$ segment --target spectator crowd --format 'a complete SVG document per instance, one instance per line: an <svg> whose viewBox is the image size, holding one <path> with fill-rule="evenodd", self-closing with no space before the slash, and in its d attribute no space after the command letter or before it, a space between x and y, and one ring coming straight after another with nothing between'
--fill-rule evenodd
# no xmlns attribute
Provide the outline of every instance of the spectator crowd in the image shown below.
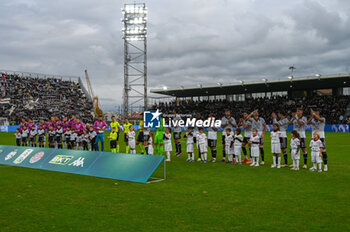
<svg viewBox="0 0 350 232"><path fill-rule="evenodd" d="M53 115L67 115L65 116L74 115L85 121L93 121L92 111L93 113L93 107L92 102L88 100L79 84L73 81L65 80L54 78L48 78L22 77L12 74L3 74L2 72L0 83L0 117L8 118L10 125L16 125L20 124L22 118L30 118L35 122L45 120Z"/></svg>
<svg viewBox="0 0 350 232"><path fill-rule="evenodd" d="M350 104L350 96L317 96L294 99L290 99L286 96L274 96L270 98L257 98L247 99L244 101L210 100L199 101L185 100L177 100L167 103L159 103L152 106L153 110L159 109L162 113L171 114L175 109L178 114L193 114L200 113L203 118L208 118L210 113L214 114L215 118L222 118L224 115L224 109L229 109L233 117L237 119L241 118L243 113L247 111L249 113L259 108L260 116L264 118L268 124L272 124L271 114L274 112L278 112L286 115L290 115L295 112L297 107L303 108L305 112L309 113L311 109L319 109L321 114L327 119L327 124L335 124L346 123L345 115L347 106Z"/></svg>

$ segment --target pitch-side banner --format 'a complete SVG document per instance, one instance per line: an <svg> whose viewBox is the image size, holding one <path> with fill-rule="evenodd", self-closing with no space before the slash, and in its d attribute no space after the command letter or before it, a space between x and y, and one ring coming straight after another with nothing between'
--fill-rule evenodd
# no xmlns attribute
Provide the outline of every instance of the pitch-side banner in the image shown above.
<svg viewBox="0 0 350 232"><path fill-rule="evenodd" d="M10 146L0 145L0 164L47 170L61 172L78 174L98 177L145 183L147 182L164 158L163 156L142 155L91 151L83 151L59 149L24 147Z"/></svg>

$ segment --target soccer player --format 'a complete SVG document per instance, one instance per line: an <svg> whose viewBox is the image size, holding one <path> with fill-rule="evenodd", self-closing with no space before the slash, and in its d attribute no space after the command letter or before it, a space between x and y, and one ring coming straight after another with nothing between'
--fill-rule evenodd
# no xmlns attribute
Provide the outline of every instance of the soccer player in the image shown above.
<svg viewBox="0 0 350 232"><path fill-rule="evenodd" d="M96 151L96 140L97 134L93 127L91 126L89 129L89 135L90 147L92 151Z"/></svg>
<svg viewBox="0 0 350 232"><path fill-rule="evenodd" d="M75 150L76 148L76 146L77 142L76 144L77 138L78 136L77 131L76 131L72 129L72 131L70 135L70 143L71 149Z"/></svg>
<svg viewBox="0 0 350 232"><path fill-rule="evenodd" d="M27 146L28 140L29 130L28 130L26 125L24 125L22 130L21 132L21 136L22 146Z"/></svg>
<svg viewBox="0 0 350 232"><path fill-rule="evenodd" d="M238 126L242 126L245 132L244 131L244 136L242 146L242 150L245 157L242 161L242 163L246 162L248 163L252 163L252 161L250 161L247 154L246 145L248 145L249 151L250 159L251 157L250 145L248 144L249 140L252 135L252 122L249 120L248 119L249 114L246 112L243 113L243 118L240 119L240 125Z"/></svg>
<svg viewBox="0 0 350 232"><path fill-rule="evenodd" d="M299 170L300 151L300 136L297 131L293 130L292 133L292 138L290 142L291 154L293 162L293 167L290 169L293 170Z"/></svg>
<svg viewBox="0 0 350 232"><path fill-rule="evenodd" d="M216 127L209 127L208 130L208 145L211 150L212 158L211 162L216 162L216 150L217 138L217 134L218 128ZM215 120L214 114L212 113L210 113L208 120L213 121Z"/></svg>
<svg viewBox="0 0 350 232"><path fill-rule="evenodd" d="M152 141L150 146L150 143L151 132L150 128L143 127L143 125L142 123L143 131L143 141L144 153L147 154L151 154L149 153L149 149L151 146L152 152L153 155L153 148L152 144L153 142L153 138L151 138ZM153 132L152 135L153 137ZM143 121L141 122L143 123Z"/></svg>
<svg viewBox="0 0 350 232"><path fill-rule="evenodd" d="M257 109L253 111L252 117L250 116L248 116L252 123L252 128L253 128L257 129L258 135L260 139L259 143L259 147L261 158L262 159L260 165L264 165L264 147L263 149L264 143L264 138L267 127L265 120L261 117L259 117L259 112Z"/></svg>
<svg viewBox="0 0 350 232"><path fill-rule="evenodd" d="M236 131L234 138L234 153L236 161L236 164L242 164L241 159L241 155L243 139L244 139L241 133L241 129L239 128L237 128Z"/></svg>
<svg viewBox="0 0 350 232"><path fill-rule="evenodd" d="M196 144L198 141L199 128L195 125L194 129L193 127L194 144ZM197 146L198 153L198 160L197 160L198 162L201 161L201 152L202 151L198 150L199 149L201 148L198 146ZM201 120L201 114L199 113L197 113L195 119L196 117L196 121L199 120Z"/></svg>
<svg viewBox="0 0 350 232"><path fill-rule="evenodd" d="M311 154L312 161L313 163L313 167L309 169L311 170L309 171L317 171L317 163L319 167L318 171L321 172L322 172L322 158L323 144L321 140L320 139L320 135L318 132L314 132L316 133L313 133L313 138L310 142Z"/></svg>
<svg viewBox="0 0 350 232"><path fill-rule="evenodd" d="M108 135L108 139L110 139L110 151L113 152L117 152L117 147L116 149L117 145L118 133L116 130L117 130L116 127L112 127L112 132L111 130L109 137Z"/></svg>
<svg viewBox="0 0 350 232"><path fill-rule="evenodd" d="M197 145L199 150L201 154L201 162L203 163L207 163L207 153L208 143L206 134L203 132L203 128L201 126L199 129L199 133L197 139L198 137L198 141Z"/></svg>
<svg viewBox="0 0 350 232"><path fill-rule="evenodd" d="M65 132L64 132L66 140L67 146L66 150L67 149L72 149L72 145L70 139L72 133L70 125L69 127L68 125Z"/></svg>
<svg viewBox="0 0 350 232"><path fill-rule="evenodd" d="M167 157L168 158L164 161L170 162L171 160L171 156L170 152L172 151L172 147L171 136L172 138L171 132L171 128L169 127L166 128L166 133L164 135L164 149L166 153Z"/></svg>
<svg viewBox="0 0 350 232"><path fill-rule="evenodd" d="M76 121L74 129L76 131L77 135L77 141L76 139L77 145L77 150L83 150L83 142L82 138L83 132L85 128L85 124L82 122L81 122L79 118L76 118Z"/></svg>
<svg viewBox="0 0 350 232"><path fill-rule="evenodd" d="M35 124L33 127L33 124L29 133L30 143L31 148L32 147L36 147L36 137L38 133L35 129Z"/></svg>
<svg viewBox="0 0 350 232"><path fill-rule="evenodd" d="M176 110L173 111L174 116L172 120L177 122L176 126L174 126L174 133L173 131L174 140L176 151L175 155L177 156L181 156L182 155L181 140L181 128L178 124L178 123L181 119L180 114L179 116L176 112Z"/></svg>
<svg viewBox="0 0 350 232"><path fill-rule="evenodd" d="M136 154L136 146L135 139L136 135L134 127L132 125L129 127L129 131L127 132L128 144L130 149L130 153L132 154Z"/></svg>
<svg viewBox="0 0 350 232"><path fill-rule="evenodd" d="M63 133L64 135L63 129L61 125L62 124L57 124L56 132L56 136L57 148L59 149L63 149Z"/></svg>
<svg viewBox="0 0 350 232"><path fill-rule="evenodd" d="M46 132L43 126L42 125L41 123L38 127L38 146L40 147L44 147L45 145L44 146L45 140L45 134Z"/></svg>
<svg viewBox="0 0 350 232"><path fill-rule="evenodd" d="M146 149L148 155L152 155L154 154L153 143L154 139L154 135L152 131L150 131L149 134L147 142L148 142ZM147 129L149 129L148 127Z"/></svg>
<svg viewBox="0 0 350 232"><path fill-rule="evenodd" d="M303 152L304 164L303 168L306 169L307 167L307 158L306 139L305 131L307 120L305 116L303 116L303 110L302 108L298 108L296 113L292 113L292 118L289 123L289 125L292 125L293 123L293 130L295 130L299 133L300 137L300 146Z"/></svg>
<svg viewBox="0 0 350 232"><path fill-rule="evenodd" d="M252 135L248 143L251 145L251 149L252 163L251 162L250 166L259 166L259 149L260 141L261 141L259 136L258 135L258 130L255 128L253 128L252 131Z"/></svg>
<svg viewBox="0 0 350 232"><path fill-rule="evenodd" d="M96 151L99 151L99 141L101 141L101 151L104 151L104 130L109 126L103 121L103 117L104 116L100 115L98 116L98 120L94 122L94 127L97 134L96 139Z"/></svg>
<svg viewBox="0 0 350 232"><path fill-rule="evenodd" d="M140 148L141 154L142 154L146 153L144 143L144 135L143 120L140 120L139 123L139 128L136 130L140 132L138 133L137 137L136 146ZM140 116L142 117L143 115L141 112Z"/></svg>
<svg viewBox="0 0 350 232"><path fill-rule="evenodd" d="M230 128L232 132L237 125L235 119L232 117L229 109L226 109L225 111L225 115L221 120L221 126L223 129L223 131L226 131L227 128ZM223 150L223 159L222 157L221 162L226 162L226 157L225 150L224 148ZM223 148L225 147L225 133L223 133L222 138L222 142Z"/></svg>
<svg viewBox="0 0 350 232"><path fill-rule="evenodd" d="M49 148L55 148L55 135L56 133L53 125L50 125L49 127L48 136Z"/></svg>
<svg viewBox="0 0 350 232"><path fill-rule="evenodd" d="M22 136L20 130L21 129L16 129L16 133L14 135L16 138L16 144L17 146L21 146L21 140Z"/></svg>
<svg viewBox="0 0 350 232"><path fill-rule="evenodd" d="M88 151L89 149L89 140L90 142L89 138L89 134L87 129L84 129L83 132L82 136L83 150Z"/></svg>
<svg viewBox="0 0 350 232"><path fill-rule="evenodd" d="M164 125L163 123L164 119L162 117L161 119L161 123L160 127L156 129L156 132L154 140L155 147L154 145L155 150L154 151L155 155L163 155L164 151L164 133L165 133L164 129Z"/></svg>
<svg viewBox="0 0 350 232"><path fill-rule="evenodd" d="M64 144L64 148L68 149L67 148L67 140L69 140L69 138L66 138L65 133L67 129L67 128L69 125L68 118L66 117L64 117L62 121L62 122L61 126L62 124L63 133L63 137L62 139Z"/></svg>
<svg viewBox="0 0 350 232"><path fill-rule="evenodd" d="M21 134L22 132L22 131L24 128L25 125L27 128L28 124L24 118L21 119L20 127L20 129L19 127Z"/></svg>
<svg viewBox="0 0 350 232"><path fill-rule="evenodd" d="M312 130L312 134L316 133L316 132L320 135L320 139L322 142L323 143L322 156L324 164L324 171L328 171L328 167L327 163L328 158L326 150L325 133L324 131L326 120L325 118L320 116L320 114L319 110L312 110L311 108L311 116L307 122L309 124L311 124Z"/></svg>
<svg viewBox="0 0 350 232"><path fill-rule="evenodd" d="M193 131L192 127L188 127L188 131L185 133L184 137L187 139L186 144L186 150L188 154L188 159L185 161L190 162L194 162L194 138Z"/></svg>
<svg viewBox="0 0 350 232"><path fill-rule="evenodd" d="M224 150L225 148L225 153L228 157L228 159L227 163L233 163L233 152L234 136L231 130L231 128L227 128L223 133L225 134L225 145Z"/></svg>
<svg viewBox="0 0 350 232"><path fill-rule="evenodd" d="M115 116L112 116L112 122L110 124L111 130L113 130L113 128L116 128L117 135L116 144L116 152L119 152L120 148L119 150L119 136L121 128L120 123L117 121Z"/></svg>
<svg viewBox="0 0 350 232"><path fill-rule="evenodd" d="M271 168L276 168L274 167L280 168L281 166L281 159L280 152L281 154L281 149L280 136L281 138L280 128L278 123L274 123L273 126L273 131L271 131L271 151L273 155L273 163L271 166Z"/></svg>
<svg viewBox="0 0 350 232"><path fill-rule="evenodd" d="M129 141L128 137L128 133L130 129L130 128L132 125L127 118L126 118L123 125L124 139L126 146L126 153L129 153L130 151L129 145L128 141Z"/></svg>
<svg viewBox="0 0 350 232"><path fill-rule="evenodd" d="M280 137L281 149L283 154L284 160L284 164L280 166L284 167L288 167L288 163L287 144L287 134L286 132L288 127L289 121L285 116L284 114L280 113L277 114L273 112L272 114L273 122L275 125L276 123L279 125L279 129L281 138ZM277 119L277 115L279 119L278 121Z"/></svg>
<svg viewBox="0 0 350 232"><path fill-rule="evenodd" d="M29 119L28 122L27 127L30 129L34 126L35 129L35 123L31 120L33 119Z"/></svg>

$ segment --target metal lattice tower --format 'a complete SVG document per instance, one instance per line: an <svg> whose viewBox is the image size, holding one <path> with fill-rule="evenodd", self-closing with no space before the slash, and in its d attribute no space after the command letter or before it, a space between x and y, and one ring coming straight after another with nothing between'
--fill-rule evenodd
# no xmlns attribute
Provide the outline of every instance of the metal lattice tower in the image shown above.
<svg viewBox="0 0 350 232"><path fill-rule="evenodd" d="M144 110L147 106L147 8L145 3L135 3L133 4L125 4L122 9L123 17L122 21L124 25L123 30L122 28L124 43L124 88L123 101L124 115L127 116L129 112L143 104Z"/></svg>

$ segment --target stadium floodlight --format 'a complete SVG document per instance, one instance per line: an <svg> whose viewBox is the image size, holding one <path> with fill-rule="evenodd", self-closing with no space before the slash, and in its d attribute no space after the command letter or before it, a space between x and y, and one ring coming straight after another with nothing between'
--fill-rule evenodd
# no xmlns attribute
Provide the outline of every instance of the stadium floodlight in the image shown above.
<svg viewBox="0 0 350 232"><path fill-rule="evenodd" d="M167 86L163 86L163 90L167 90L168 89Z"/></svg>
<svg viewBox="0 0 350 232"><path fill-rule="evenodd" d="M221 89L223 84L219 82L216 84L220 86L220 87Z"/></svg>
<svg viewBox="0 0 350 232"><path fill-rule="evenodd" d="M244 86L244 81L240 80L242 81L239 81L242 86Z"/></svg>
<svg viewBox="0 0 350 232"><path fill-rule="evenodd" d="M143 108L147 109L147 18L148 10L145 3L136 3L132 4L125 4L122 10L121 8L123 17L121 21L123 22L122 34L123 34L122 38L124 41L124 96L123 103L124 115L127 116L128 112L141 106L134 105L143 101Z"/></svg>
<svg viewBox="0 0 350 232"><path fill-rule="evenodd" d="M202 84L198 84L198 87L202 89Z"/></svg>
<svg viewBox="0 0 350 232"><path fill-rule="evenodd" d="M293 76L289 76L288 79L292 80L293 78Z"/></svg>

